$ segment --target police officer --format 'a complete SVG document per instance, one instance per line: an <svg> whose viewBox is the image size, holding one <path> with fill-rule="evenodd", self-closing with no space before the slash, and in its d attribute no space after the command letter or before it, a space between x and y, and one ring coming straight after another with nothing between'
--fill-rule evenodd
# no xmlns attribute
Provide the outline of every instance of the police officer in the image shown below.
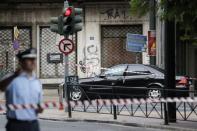
<svg viewBox="0 0 197 131"><path fill-rule="evenodd" d="M20 73L16 73L11 77L12 81L11 81L6 89L6 104L37 104L41 102L42 98L42 86L40 82L36 77L34 71L36 67L36 50L34 49L29 49L17 54L18 59L19 59L20 68ZM11 111L13 110L8 110L6 114L7 114L8 124L7 122L6 129L8 131L39 131L40 129L39 124L37 120L37 115L42 112L42 108L40 108L36 110L34 109L22 109Z"/></svg>

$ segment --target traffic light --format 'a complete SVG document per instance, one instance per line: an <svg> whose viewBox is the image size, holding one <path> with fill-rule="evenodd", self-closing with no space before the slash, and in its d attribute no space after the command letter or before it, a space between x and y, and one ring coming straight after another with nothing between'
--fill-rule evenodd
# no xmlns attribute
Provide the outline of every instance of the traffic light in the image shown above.
<svg viewBox="0 0 197 131"><path fill-rule="evenodd" d="M51 21L51 25L50 28L52 32L55 32L61 35L66 35L64 36L72 35L77 32L82 30L82 23L81 25L82 19L81 15L82 13L82 8L75 8L71 6L69 6L65 8L64 7L63 14L58 17L52 17L50 23Z"/></svg>
<svg viewBox="0 0 197 131"><path fill-rule="evenodd" d="M77 32L82 30L82 24L81 26L82 19L81 15L82 13L82 9L80 8L75 8L71 6L70 6L66 8L64 8L63 13L63 33L66 35L71 35Z"/></svg>
<svg viewBox="0 0 197 131"><path fill-rule="evenodd" d="M50 29L51 31L57 33L61 35L63 35L63 16L58 16L60 17L52 17L50 21L51 24Z"/></svg>

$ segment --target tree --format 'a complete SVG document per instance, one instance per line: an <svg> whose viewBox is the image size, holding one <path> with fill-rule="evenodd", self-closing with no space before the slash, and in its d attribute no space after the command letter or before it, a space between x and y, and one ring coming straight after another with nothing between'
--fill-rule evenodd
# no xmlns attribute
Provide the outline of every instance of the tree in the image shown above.
<svg viewBox="0 0 197 131"><path fill-rule="evenodd" d="M179 23L180 30L183 32L180 37L181 40L183 41L187 41L191 43L197 43L197 10L196 6L197 4L197 0L157 0L156 9L158 13L157 12L157 16L159 16L161 20L174 20L174 18L176 22ZM131 8L131 12L132 14L140 17L146 14L151 9L149 6L149 0L131 0L130 2ZM172 6L166 10L165 9L166 3L169 2L173 3L174 6Z"/></svg>

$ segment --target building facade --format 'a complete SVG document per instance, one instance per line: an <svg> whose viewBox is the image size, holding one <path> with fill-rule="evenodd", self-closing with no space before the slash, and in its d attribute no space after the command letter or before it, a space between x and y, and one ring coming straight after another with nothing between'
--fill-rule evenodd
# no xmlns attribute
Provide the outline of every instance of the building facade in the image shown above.
<svg viewBox="0 0 197 131"><path fill-rule="evenodd" d="M84 26L83 31L78 34L78 49L82 49L78 51L78 64L83 64L91 67L84 71L79 69L79 75L83 77L87 77L94 76L100 73L101 69L99 68L107 68L117 64L130 63L136 63L136 58L138 58L140 62L145 63L149 63L148 57L146 53L139 54L126 51L126 37L127 33L140 34L148 35L147 34L149 27L148 17L137 18L130 15L129 6L128 2L99 2L95 3L86 3L84 8L85 10Z"/></svg>
<svg viewBox="0 0 197 131"><path fill-rule="evenodd" d="M116 64L129 63L136 63L136 58L139 63L149 64L149 58L146 52L142 53L134 53L126 51L126 34L128 33L148 35L147 34L149 27L149 21L147 16L140 18L134 17L130 14L128 1L117 0L113 1L97 1L85 0L78 2L74 2L74 6L83 8L83 30L80 32L70 37L75 42L75 51L69 55L69 75L79 75L79 77L89 77L97 75L100 73L102 68L107 68ZM14 30L14 26L17 26L19 30L19 36L18 40L20 45L19 50L23 50L30 47L37 48L38 61L37 64L37 76L41 79L43 83L61 83L64 79L64 67L66 66L64 63L54 64L47 62L47 55L51 53L59 53L58 44L62 37L50 31L49 27L50 17L56 17L62 13L63 4L63 0L25 0L27 1L19 0L0 3L0 63L2 66L5 73L13 71L17 64L14 56L18 52L13 49Z"/></svg>

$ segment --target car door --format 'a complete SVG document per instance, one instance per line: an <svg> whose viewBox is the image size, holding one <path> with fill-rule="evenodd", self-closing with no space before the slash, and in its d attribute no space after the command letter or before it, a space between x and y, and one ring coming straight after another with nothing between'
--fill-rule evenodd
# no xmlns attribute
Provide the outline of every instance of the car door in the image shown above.
<svg viewBox="0 0 197 131"><path fill-rule="evenodd" d="M146 96L146 89L150 79L154 77L154 74L153 74L148 70L143 66L145 65L129 65L126 71L126 74L125 79L123 83L123 88L118 90L119 93L127 95L131 97L134 97L141 98Z"/></svg>
<svg viewBox="0 0 197 131"><path fill-rule="evenodd" d="M99 94L103 98L113 98L114 96L115 91L114 86L121 86L123 84L123 80L124 78L123 74L126 69L127 65L119 65L112 67L108 69L100 75L100 77L94 80L93 84L97 86L92 87L92 89L91 90Z"/></svg>

